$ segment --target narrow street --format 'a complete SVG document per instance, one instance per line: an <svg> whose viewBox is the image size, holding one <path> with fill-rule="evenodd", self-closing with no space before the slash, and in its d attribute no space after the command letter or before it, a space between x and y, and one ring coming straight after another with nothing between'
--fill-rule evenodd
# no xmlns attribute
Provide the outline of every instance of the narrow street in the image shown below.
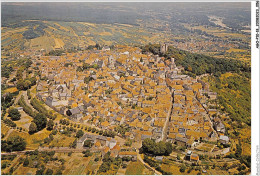
<svg viewBox="0 0 260 176"><path fill-rule="evenodd" d="M164 126L162 132L162 141L166 141L167 137L167 132L169 124L169 122L173 109L174 97L173 99L174 95L174 91L172 89L171 94L172 96L171 97L170 108L168 112Z"/></svg>

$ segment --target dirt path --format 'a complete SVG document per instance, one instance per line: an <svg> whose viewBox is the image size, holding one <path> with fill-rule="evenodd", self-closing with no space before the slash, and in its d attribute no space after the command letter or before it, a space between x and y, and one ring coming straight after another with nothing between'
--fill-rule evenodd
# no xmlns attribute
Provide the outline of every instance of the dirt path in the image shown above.
<svg viewBox="0 0 260 176"><path fill-rule="evenodd" d="M161 173L146 163L144 162L140 154L139 155L139 151L137 148L137 159L141 161L143 165L144 163L145 167L155 172L156 175L162 175L162 173Z"/></svg>
<svg viewBox="0 0 260 176"><path fill-rule="evenodd" d="M18 104L18 100L19 100L22 94L22 92L19 92L19 93L14 102L14 105Z"/></svg>
<svg viewBox="0 0 260 176"><path fill-rule="evenodd" d="M6 134L4 138L2 139L7 139L10 134L12 133L14 129L10 129Z"/></svg>

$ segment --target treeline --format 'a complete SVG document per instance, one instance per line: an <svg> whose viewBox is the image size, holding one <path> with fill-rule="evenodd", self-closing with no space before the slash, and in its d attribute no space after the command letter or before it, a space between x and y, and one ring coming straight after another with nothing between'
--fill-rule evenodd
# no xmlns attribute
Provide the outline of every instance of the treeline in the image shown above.
<svg viewBox="0 0 260 176"><path fill-rule="evenodd" d="M23 107L24 112L25 112L33 118L33 120L29 127L29 133L32 134L36 132L40 131L46 127L47 125L47 130L52 130L54 125L54 123L53 121L56 117L56 115L54 115L45 108L36 98L33 98L31 101L32 106L39 112L37 112L33 111L33 109L27 105L24 99L24 98L23 94L19 100L18 99L18 104L22 107ZM48 122L47 118L47 116L50 120Z"/></svg>
<svg viewBox="0 0 260 176"><path fill-rule="evenodd" d="M187 74L194 77L200 75L208 73L209 74L213 74L216 76L220 76L221 73L231 72L242 73L240 72L246 73L246 75L249 79L250 75L251 69L249 65L241 61L230 59L220 59L200 54L196 54L181 50L175 48L171 46L168 47L168 51L164 54L160 52L160 45L158 44L151 44L141 47L143 53L146 52L150 52L156 55L164 56L164 57L168 59L172 57L175 58L175 62L177 66L183 66L185 70L186 74Z"/></svg>
<svg viewBox="0 0 260 176"><path fill-rule="evenodd" d="M93 133L95 133L103 136L110 137L114 138L116 136L116 132L114 131L108 130L102 131L104 130L100 130L94 127L90 127L90 126L88 127L86 126L83 128L83 126L79 124L71 123L69 122L71 121L64 119L62 119L58 122L63 125L64 125L63 127L64 131L66 129L68 131L72 131L70 132L74 131L75 133L75 129L73 128L80 128L85 130L86 131ZM64 126L66 125L67 127ZM68 127L69 126L71 127Z"/></svg>
<svg viewBox="0 0 260 176"><path fill-rule="evenodd" d="M26 103L24 99L24 98L23 94L19 100L18 99L18 103L22 108L23 106L23 111L29 115L29 116L34 117L36 114Z"/></svg>
<svg viewBox="0 0 260 176"><path fill-rule="evenodd" d="M55 120L57 116L50 111L50 112L44 107L40 101L35 98L33 98L30 103L31 103L32 106L39 112L43 114L50 119Z"/></svg>
<svg viewBox="0 0 260 176"><path fill-rule="evenodd" d="M15 123L11 120L6 118L4 119L3 120L3 121L6 125L11 127L14 128L16 127L16 123Z"/></svg>

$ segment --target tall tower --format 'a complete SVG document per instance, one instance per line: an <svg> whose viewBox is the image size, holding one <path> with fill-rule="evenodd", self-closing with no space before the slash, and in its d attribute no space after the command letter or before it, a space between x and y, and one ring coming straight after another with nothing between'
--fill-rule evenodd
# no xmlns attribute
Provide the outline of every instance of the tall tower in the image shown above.
<svg viewBox="0 0 260 176"><path fill-rule="evenodd" d="M168 50L168 44L166 43L162 44L160 44L160 52L165 54Z"/></svg>

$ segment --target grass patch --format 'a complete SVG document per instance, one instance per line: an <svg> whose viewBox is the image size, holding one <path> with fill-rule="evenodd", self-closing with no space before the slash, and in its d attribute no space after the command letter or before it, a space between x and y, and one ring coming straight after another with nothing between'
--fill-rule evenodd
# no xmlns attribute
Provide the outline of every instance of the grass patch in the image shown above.
<svg viewBox="0 0 260 176"><path fill-rule="evenodd" d="M144 169L144 165L139 161L135 162L131 162L127 167L125 174L128 175L142 175L142 173Z"/></svg>

